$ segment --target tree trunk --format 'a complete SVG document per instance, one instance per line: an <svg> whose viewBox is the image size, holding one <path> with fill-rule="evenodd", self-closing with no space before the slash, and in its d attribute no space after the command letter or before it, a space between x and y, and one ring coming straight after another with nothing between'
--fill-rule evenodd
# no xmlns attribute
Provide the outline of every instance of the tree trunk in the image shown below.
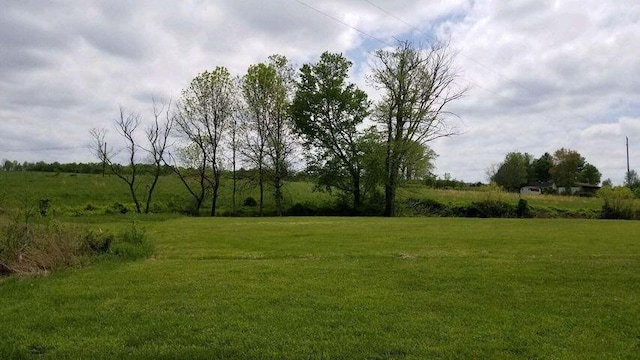
<svg viewBox="0 0 640 360"><path fill-rule="evenodd" d="M218 196L219 182L220 176L219 174L215 176L215 183L213 184L212 193L212 202L210 216L215 217Z"/></svg>
<svg viewBox="0 0 640 360"><path fill-rule="evenodd" d="M262 164L259 164L259 170L258 168L259 174L258 173L259 188L259 216L263 216L264 193L264 172Z"/></svg>
<svg viewBox="0 0 640 360"><path fill-rule="evenodd" d="M359 176L354 176L353 179L353 192L354 200L353 205L354 211L356 214L359 212L361 204L360 182L360 180Z"/></svg>

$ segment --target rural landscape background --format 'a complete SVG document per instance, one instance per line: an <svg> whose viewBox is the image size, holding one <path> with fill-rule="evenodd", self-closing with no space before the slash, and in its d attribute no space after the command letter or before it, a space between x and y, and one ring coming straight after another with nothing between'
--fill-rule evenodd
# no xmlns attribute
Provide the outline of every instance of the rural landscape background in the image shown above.
<svg viewBox="0 0 640 360"><path fill-rule="evenodd" d="M0 21L0 73L0 358L323 359L525 358L634 359L640 351L640 178L635 171L639 85L631 74L640 64L627 48L640 40L640 7L632 1L610 4L468 1L423 3L415 1L307 2L303 0L127 3L94 1L72 4L19 2L7 5Z"/></svg>

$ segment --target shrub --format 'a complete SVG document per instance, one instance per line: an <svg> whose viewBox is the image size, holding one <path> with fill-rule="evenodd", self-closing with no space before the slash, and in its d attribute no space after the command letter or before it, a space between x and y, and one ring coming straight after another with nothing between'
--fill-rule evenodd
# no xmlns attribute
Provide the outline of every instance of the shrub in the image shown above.
<svg viewBox="0 0 640 360"><path fill-rule="evenodd" d="M605 200L601 211L600 218L605 219L623 219L630 220L636 218L636 211L633 202L633 193L628 187L617 187L613 188L610 186L605 186L599 190L597 196Z"/></svg>
<svg viewBox="0 0 640 360"><path fill-rule="evenodd" d="M313 207L307 204L297 203L296 203L288 209L285 213L288 216L313 216L317 214L317 210Z"/></svg>
<svg viewBox="0 0 640 360"><path fill-rule="evenodd" d="M60 225L56 223L40 224L25 223L14 220L2 228L0 232L0 273L8 274L12 273L23 274L48 272L59 268L77 265L83 261L81 253L82 232L75 228Z"/></svg>
<svg viewBox="0 0 640 360"><path fill-rule="evenodd" d="M129 212L128 208L124 205L120 203L117 202L107 208L105 212L108 214L125 214Z"/></svg>
<svg viewBox="0 0 640 360"><path fill-rule="evenodd" d="M257 201L252 197L246 197L248 198L244 199L243 204L245 206L254 207L258 205Z"/></svg>
<svg viewBox="0 0 640 360"><path fill-rule="evenodd" d="M516 213L517 217L522 218L529 218L532 216L531 211L526 200L522 199L520 199L516 208Z"/></svg>
<svg viewBox="0 0 640 360"><path fill-rule="evenodd" d="M514 217L516 210L514 206L510 204L503 201L495 200L486 200L482 201L473 202L467 209L467 217L494 218L499 218Z"/></svg>
<svg viewBox="0 0 640 360"><path fill-rule="evenodd" d="M47 216L47 212L51 205L51 200L49 199L40 199L38 203L38 206L40 214L43 217Z"/></svg>
<svg viewBox="0 0 640 360"><path fill-rule="evenodd" d="M405 206L411 213L415 215L432 216L444 216L448 215L450 211L447 206L435 200L429 199L419 199L411 198L406 200Z"/></svg>
<svg viewBox="0 0 640 360"><path fill-rule="evenodd" d="M112 253L117 257L125 259L134 260L150 256L153 252L153 247L151 243L146 240L146 231L138 226L136 222L132 222L130 227L122 232L116 239L113 244L112 249Z"/></svg>
<svg viewBox="0 0 640 360"><path fill-rule="evenodd" d="M62 268L82 265L89 261L91 257L98 255L111 255L117 258L128 259L137 259L149 256L153 251L153 247L146 239L145 231L133 223L130 228L115 236L108 232L94 232L53 222L41 223L33 223L20 221L20 215L4 223L0 228L0 274L27 274L46 273Z"/></svg>

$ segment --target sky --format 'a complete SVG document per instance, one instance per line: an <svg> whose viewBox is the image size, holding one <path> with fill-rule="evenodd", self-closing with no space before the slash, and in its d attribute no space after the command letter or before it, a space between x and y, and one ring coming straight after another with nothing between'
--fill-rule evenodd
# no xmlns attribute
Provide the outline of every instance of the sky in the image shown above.
<svg viewBox="0 0 640 360"><path fill-rule="evenodd" d="M446 41L456 55L454 65L459 75L456 85L469 88L464 98L451 104L448 110L457 115L448 119L460 134L429 143L438 154L435 173L470 182L487 182L487 170L512 151L525 152L537 157L564 147L578 152L616 184L622 184L627 167L625 141L628 136L631 168L640 170L640 4L637 0L421 0L218 0L62 1L0 0L0 159L23 161L98 162L88 148L91 128L107 128L109 144L120 143L113 124L120 107L140 113L145 121L151 121L152 99L176 99L198 73L223 65L236 75L244 75L249 65L266 61L270 54L283 54L296 66L317 61L323 51L343 53L354 63L350 80L368 92L374 101L379 95L367 80L373 50L394 46L398 40L409 40L425 46L437 39Z"/></svg>

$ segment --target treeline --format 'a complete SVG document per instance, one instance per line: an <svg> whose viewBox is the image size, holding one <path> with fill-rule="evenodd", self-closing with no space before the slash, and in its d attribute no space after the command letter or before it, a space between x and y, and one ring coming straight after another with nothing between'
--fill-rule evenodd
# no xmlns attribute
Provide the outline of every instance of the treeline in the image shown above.
<svg viewBox="0 0 640 360"><path fill-rule="evenodd" d="M449 119L448 104L460 98L467 89L456 87L457 75L452 67L453 56L445 44L436 43L427 48L419 48L408 42L399 42L396 48L375 51L367 79L382 94L378 102L369 101L368 94L349 81L349 73L352 63L341 54L324 52L316 62L294 69L284 56L272 55L264 62L249 66L245 74L231 74L227 68L219 66L198 74L175 102L159 104L154 101L152 122L142 130L143 120L139 114L122 108L114 124L125 145L119 151L107 147L105 129L92 129L91 134L95 156L128 186L137 212L148 212L158 177L168 168L179 177L192 200L193 214L200 214L205 201L210 204L209 215L215 216L222 174L228 172L232 175L232 213L236 208L236 190L239 168L253 169L253 179L259 190L258 213L262 216L265 197L272 197L276 215L283 215L283 183L294 163L305 164L304 172L314 180L317 188L335 193L354 214L368 212L371 206L379 207L385 216L395 215L397 187L407 180L425 179L431 171L436 154L427 146L431 140L457 134ZM141 199L136 192L138 175L144 170L137 163L144 154L154 178ZM126 157L125 167L118 167L115 154Z"/></svg>
<svg viewBox="0 0 640 360"><path fill-rule="evenodd" d="M558 188L570 189L580 183L595 185L600 185L602 173L593 165L588 163L585 158L576 151L562 148L555 151L553 155L546 153L536 159L529 153L511 152L506 155L504 161L489 170L490 180L509 191L518 191L522 186L530 185L550 188L553 183Z"/></svg>
<svg viewBox="0 0 640 360"><path fill-rule="evenodd" d="M16 161L4 160L0 169L3 171L27 171L42 172L65 173L90 174L95 174L110 173L111 170L105 168L104 164L100 163L78 163L74 162L70 163L62 163L56 162L48 163L43 161L33 162L24 162L20 163ZM142 172L149 173L153 170L153 166L149 164L138 164L139 168ZM163 166L161 172L162 175L168 175L172 173L171 166ZM116 164L120 172L129 173L132 171L126 166Z"/></svg>

